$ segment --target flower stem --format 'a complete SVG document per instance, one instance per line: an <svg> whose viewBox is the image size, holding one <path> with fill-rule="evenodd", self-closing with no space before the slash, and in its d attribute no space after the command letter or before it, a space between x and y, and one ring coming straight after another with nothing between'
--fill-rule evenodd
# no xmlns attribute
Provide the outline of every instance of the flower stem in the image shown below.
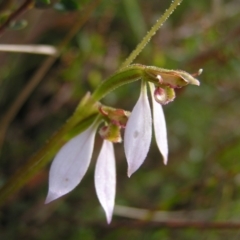
<svg viewBox="0 0 240 240"><path fill-rule="evenodd" d="M122 64L120 69L121 69L131 64L134 60L141 52L147 44L156 33L156 32L168 18L173 12L176 8L182 1L183 0L174 0L170 6L165 12L158 20L156 23L142 40L137 46L136 48Z"/></svg>

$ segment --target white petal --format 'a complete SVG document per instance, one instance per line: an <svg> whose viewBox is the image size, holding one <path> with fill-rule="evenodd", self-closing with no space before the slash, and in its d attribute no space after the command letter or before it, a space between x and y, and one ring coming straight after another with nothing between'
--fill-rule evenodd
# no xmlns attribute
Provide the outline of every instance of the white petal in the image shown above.
<svg viewBox="0 0 240 240"><path fill-rule="evenodd" d="M140 96L128 120L125 131L124 140L124 147L127 160L128 164L128 176L130 177L141 165L144 161L148 153L151 141L152 131L152 127L151 112L149 103L145 86L142 87Z"/></svg>
<svg viewBox="0 0 240 240"><path fill-rule="evenodd" d="M163 157L164 164L166 165L168 160L168 150L167 131L166 124L164 114L162 107L162 105L156 102L154 96L154 85L151 83L149 83L151 91L152 100L153 104L153 120L155 136L158 148L161 153Z"/></svg>
<svg viewBox="0 0 240 240"><path fill-rule="evenodd" d="M96 126L91 126L86 130L72 139L63 146L57 154L54 159L50 169L49 178L49 189L47 197L45 203L48 203L66 194L75 188L79 184L86 172L89 166L92 155L96 130Z"/></svg>
<svg viewBox="0 0 240 240"><path fill-rule="evenodd" d="M113 146L112 142L105 140L104 140L100 153L97 160L95 171L95 187L98 198L106 214L108 225L111 221L114 207L115 200L116 186L116 178L115 159Z"/></svg>

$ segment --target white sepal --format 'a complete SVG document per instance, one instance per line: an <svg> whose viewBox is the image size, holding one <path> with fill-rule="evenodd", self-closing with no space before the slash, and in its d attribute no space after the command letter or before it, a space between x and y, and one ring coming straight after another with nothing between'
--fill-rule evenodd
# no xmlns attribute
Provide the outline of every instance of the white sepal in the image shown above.
<svg viewBox="0 0 240 240"><path fill-rule="evenodd" d="M89 165L92 155L96 130L96 126L92 126L66 143L59 151L55 157L51 166L49 176L49 189L47 197L45 203L48 203L66 194L74 189L80 182L88 169Z"/></svg>
<svg viewBox="0 0 240 240"><path fill-rule="evenodd" d="M99 201L103 208L105 212L108 224L111 222L115 202L116 186L116 176L115 159L113 146L112 142L108 141L109 140L104 140L103 143L101 150L98 157L96 165L94 178L95 182L95 187L96 191Z"/></svg>
<svg viewBox="0 0 240 240"><path fill-rule="evenodd" d="M133 109L126 126L124 137L124 147L127 160L128 164L128 175L129 177L141 166L145 159L149 150L152 134L152 125L151 112L147 94L145 82L141 90L140 96L136 104Z"/></svg>
<svg viewBox="0 0 240 240"><path fill-rule="evenodd" d="M153 119L154 131L157 145L163 157L163 161L166 166L168 159L168 146L167 135L167 131L164 113L162 107L162 105L156 102L154 96L154 85L153 83L149 83L151 92L153 109Z"/></svg>

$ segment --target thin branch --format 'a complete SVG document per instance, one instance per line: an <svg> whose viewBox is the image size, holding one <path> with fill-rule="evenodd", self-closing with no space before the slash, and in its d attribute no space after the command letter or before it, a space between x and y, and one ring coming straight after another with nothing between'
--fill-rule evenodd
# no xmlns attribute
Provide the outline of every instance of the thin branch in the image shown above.
<svg viewBox="0 0 240 240"><path fill-rule="evenodd" d="M0 44L0 51L7 52L27 53L34 54L52 55L58 54L57 53L57 49L53 46L47 45L33 44L35 45L30 44L26 45L20 44L22 45L16 44Z"/></svg>
<svg viewBox="0 0 240 240"><path fill-rule="evenodd" d="M190 228L208 230L217 229L222 230L226 229L239 230L240 228L240 222L231 222L229 221L225 222L201 221L178 221L174 220L158 222L140 221L136 221L126 220L124 221L117 221L119 222L114 221L109 225L104 224L106 225L101 224L102 227L107 227L109 231L109 229L116 229L122 227L132 229L145 229L143 230L150 229L171 228L179 228L183 229L184 228ZM91 224L94 225L100 225L97 223L95 224Z"/></svg>
<svg viewBox="0 0 240 240"><path fill-rule="evenodd" d="M148 221L155 222L168 222L169 220L182 221L189 221L190 218L191 220L192 221L208 221L214 217L214 209L193 210L191 211L152 211L154 210L136 208L125 206L115 205L114 211L114 215L128 218L138 220Z"/></svg>
<svg viewBox="0 0 240 240"><path fill-rule="evenodd" d="M210 219L213 219L215 210L213 209L200 210L184 211L153 211L146 209L142 209L124 206L116 205L114 211L114 215L131 219L135 220L127 220L126 226L122 221L117 222L113 222L109 227L116 228L122 226L131 228L139 228L143 227L150 228L185 228L208 229L240 229L240 222L228 221L224 222L218 221L210 221Z"/></svg>
<svg viewBox="0 0 240 240"><path fill-rule="evenodd" d="M14 19L15 19L26 11L34 6L34 1L32 0L26 0L18 9L11 14L10 15L6 21L0 26L0 37L4 32L5 30Z"/></svg>
<svg viewBox="0 0 240 240"><path fill-rule="evenodd" d="M156 33L157 31L168 18L174 11L179 4L183 1L181 0L173 0L170 6L158 20L157 22L150 30L142 40L137 46L136 48L123 63L121 66L121 68L125 67L131 64L135 59L141 52L151 39Z"/></svg>

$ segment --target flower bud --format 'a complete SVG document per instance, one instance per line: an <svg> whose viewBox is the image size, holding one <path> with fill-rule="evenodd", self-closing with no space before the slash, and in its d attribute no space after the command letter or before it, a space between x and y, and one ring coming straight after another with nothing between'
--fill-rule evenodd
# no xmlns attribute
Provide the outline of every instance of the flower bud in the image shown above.
<svg viewBox="0 0 240 240"><path fill-rule="evenodd" d="M175 97L175 93L174 89L173 89L169 87L162 88L160 87L156 87L154 93L154 97L155 101L163 105L167 104L172 101L173 101Z"/></svg>
<svg viewBox="0 0 240 240"><path fill-rule="evenodd" d="M118 143L122 142L121 131L120 133L121 127L118 126L110 123L109 124L104 126L100 128L99 133L102 138L106 140L110 141L114 143Z"/></svg>

